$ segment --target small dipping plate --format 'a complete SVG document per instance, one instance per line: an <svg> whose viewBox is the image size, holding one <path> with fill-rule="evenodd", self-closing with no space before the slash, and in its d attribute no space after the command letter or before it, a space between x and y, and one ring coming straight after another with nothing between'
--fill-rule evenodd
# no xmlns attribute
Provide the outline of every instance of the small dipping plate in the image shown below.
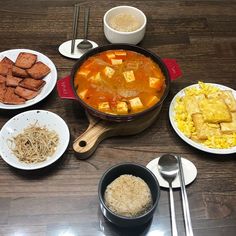
<svg viewBox="0 0 236 236"><path fill-rule="evenodd" d="M184 175L185 181L185 185L187 185L193 182L195 179L197 175L197 170L194 164L190 161L184 158L182 158L182 162ZM151 170L158 180L160 186L165 188L169 188L169 187L168 183L164 180L158 170L158 162L160 157L158 157L149 162L146 167L150 170ZM176 179L173 181L172 186L174 188L180 188L180 186L179 175L177 175Z"/></svg>
<svg viewBox="0 0 236 236"><path fill-rule="evenodd" d="M61 54L66 57L73 59L79 59L84 53L88 51L89 50L82 50L77 48L77 45L84 39L76 39L75 42L74 53L71 53L71 44L72 40L67 41L61 44L58 49ZM98 47L98 44L90 40L87 40L94 46L91 49Z"/></svg>

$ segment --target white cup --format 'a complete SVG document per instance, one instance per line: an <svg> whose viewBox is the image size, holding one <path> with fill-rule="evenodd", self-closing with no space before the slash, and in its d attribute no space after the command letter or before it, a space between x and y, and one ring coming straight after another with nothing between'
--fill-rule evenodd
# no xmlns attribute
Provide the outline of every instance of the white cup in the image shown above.
<svg viewBox="0 0 236 236"><path fill-rule="evenodd" d="M137 45L143 38L146 30L146 26L147 20L145 14L140 10L134 7L128 6L119 6L112 8L106 12L103 18L104 29L104 33L108 41L112 43L125 43ZM126 13L132 15L141 23L139 28L136 30L129 32L125 32L116 30L112 28L109 24L111 18L122 13L122 14Z"/></svg>

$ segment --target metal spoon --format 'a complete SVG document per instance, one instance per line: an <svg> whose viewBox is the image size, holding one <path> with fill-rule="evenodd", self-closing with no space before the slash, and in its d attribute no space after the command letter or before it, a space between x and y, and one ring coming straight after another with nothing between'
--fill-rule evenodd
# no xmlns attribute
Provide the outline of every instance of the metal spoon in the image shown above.
<svg viewBox="0 0 236 236"><path fill-rule="evenodd" d="M94 46L87 40L88 26L89 18L90 8L86 8L88 9L85 9L84 20L84 38L77 46L78 49L80 49L84 50L92 48Z"/></svg>
<svg viewBox="0 0 236 236"><path fill-rule="evenodd" d="M173 180L175 179L179 170L177 158L174 156L170 154L165 154L161 156L158 162L158 169L162 177L168 182L169 186L169 190L170 206L171 216L172 234L173 236L177 236L178 235L176 223L175 214L174 201L172 185Z"/></svg>

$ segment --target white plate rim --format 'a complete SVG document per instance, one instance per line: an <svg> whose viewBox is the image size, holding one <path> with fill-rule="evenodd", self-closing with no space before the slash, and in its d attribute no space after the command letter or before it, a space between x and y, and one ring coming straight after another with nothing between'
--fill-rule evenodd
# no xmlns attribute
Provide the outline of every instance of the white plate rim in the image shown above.
<svg viewBox="0 0 236 236"><path fill-rule="evenodd" d="M32 99L27 101L23 104L17 105L4 104L0 102L0 109L6 109L10 110L23 108L31 106L41 101L45 98L51 93L55 86L57 81L57 70L55 64L45 55L40 52L29 49L25 49L23 48L21 49L12 49L1 52L0 53L0 60L4 57L6 56L12 60L15 61L17 55L21 52L27 52L35 54L39 57L36 61L41 61L46 64L48 65L51 70L51 71L44 79L46 82L45 86L42 89L39 95Z"/></svg>
<svg viewBox="0 0 236 236"><path fill-rule="evenodd" d="M185 186L189 185L196 179L197 175L197 169L195 165L189 160L183 157L181 157L184 175L185 182ZM148 169L152 171L152 172L156 177L158 181L160 186L164 188L169 188L169 184L163 178L159 172L157 167L160 156L150 161L146 166ZM179 173L178 173L176 178L175 179L172 183L172 188L180 188L181 186L180 184Z"/></svg>
<svg viewBox="0 0 236 236"><path fill-rule="evenodd" d="M57 114L47 110L32 110L23 112L13 117L4 124L0 131L0 155L3 160L9 165L18 169L25 170L34 170L43 168L52 164L58 160L63 154L67 148L70 140L70 134L69 129L65 121ZM25 119L25 125L16 130L16 134L20 132L30 124L35 121L39 119L39 124L45 125L51 129L49 126L54 123L59 127L60 133L58 133L60 138L59 149L55 152L53 156L48 158L46 161L38 163L33 164L29 164L21 162L12 154L6 142L7 139L13 135L15 135L14 132L3 137L4 134L8 133L11 128L12 123L22 121L22 119ZM50 119L45 118L46 114ZM33 120L32 117L36 117ZM11 161L12 158L15 161ZM61 134L63 133L63 138ZM40 120L39 118L41 118L41 122Z"/></svg>
<svg viewBox="0 0 236 236"><path fill-rule="evenodd" d="M173 128L180 138L190 145L202 151L214 154L231 154L236 153L236 147L235 147L224 149L210 148L199 143L195 142L184 135L178 128L176 123L174 119L174 115L175 113L174 109L176 102L177 98L182 97L184 94L185 89L192 88L196 87L199 88L199 84L194 84L184 88L177 93L172 100L169 107L169 116L170 122ZM212 83L206 83L204 84L212 85L218 88L226 90L231 90L235 98L236 98L236 92L235 90L231 88L220 84Z"/></svg>

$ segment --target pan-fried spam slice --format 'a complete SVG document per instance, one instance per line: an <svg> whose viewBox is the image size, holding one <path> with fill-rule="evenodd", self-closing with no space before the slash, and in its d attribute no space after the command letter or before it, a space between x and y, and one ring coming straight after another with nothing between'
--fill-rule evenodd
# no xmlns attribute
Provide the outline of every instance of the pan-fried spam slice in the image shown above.
<svg viewBox="0 0 236 236"><path fill-rule="evenodd" d="M0 102L3 102L4 97L6 90L6 83L5 85L6 78L4 76L0 75Z"/></svg>
<svg viewBox="0 0 236 236"><path fill-rule="evenodd" d="M47 83L43 80L38 80L30 78L26 78L20 82L19 85L20 86L31 90L38 91Z"/></svg>
<svg viewBox="0 0 236 236"><path fill-rule="evenodd" d="M232 122L224 122L220 123L220 125L222 133L231 133L236 132L236 112L231 113L232 115Z"/></svg>
<svg viewBox="0 0 236 236"><path fill-rule="evenodd" d="M22 79L22 78L11 76L13 75L7 75L6 82L6 86L15 87L17 87L19 83Z"/></svg>
<svg viewBox="0 0 236 236"><path fill-rule="evenodd" d="M7 74L11 74L12 67L14 63L13 64L13 60L12 62L8 57L5 57L1 60L0 65L0 75L6 76Z"/></svg>
<svg viewBox="0 0 236 236"><path fill-rule="evenodd" d="M5 77L1 75L0 76L0 84L3 83L5 84L6 80L6 77Z"/></svg>
<svg viewBox="0 0 236 236"><path fill-rule="evenodd" d="M22 52L20 53L19 53L15 63L16 66L21 68L26 69L31 68L36 61L37 59L37 55L30 53Z"/></svg>
<svg viewBox="0 0 236 236"><path fill-rule="evenodd" d="M12 67L14 64L14 62L10 59L8 57L4 57L1 62L2 63L9 65L9 67Z"/></svg>
<svg viewBox="0 0 236 236"><path fill-rule="evenodd" d="M7 87L6 91L4 95L3 103L8 104L12 104L16 105L23 104L25 103L25 99L16 95L14 91L15 91L15 89L11 87Z"/></svg>
<svg viewBox="0 0 236 236"><path fill-rule="evenodd" d="M0 75L6 76L9 72L10 71L9 66L8 64L0 62Z"/></svg>
<svg viewBox="0 0 236 236"><path fill-rule="evenodd" d="M12 68L12 72L13 76L20 77L24 77L22 78L27 77L28 77L28 75L26 71L26 70L23 69L16 66L13 66Z"/></svg>
<svg viewBox="0 0 236 236"><path fill-rule="evenodd" d="M6 90L6 88L5 84L0 84L0 102L3 102Z"/></svg>
<svg viewBox="0 0 236 236"><path fill-rule="evenodd" d="M223 99L219 98L207 98L209 99L204 99L199 102L199 107L203 116L204 120L205 121L211 123L230 122L231 122L232 119L231 114L226 104Z"/></svg>
<svg viewBox="0 0 236 236"><path fill-rule="evenodd" d="M203 115L200 113L196 113L192 115L192 119L194 123L194 125L196 129L197 138L200 140L204 140L208 138L208 136L219 135L221 134L220 129L220 128L219 124L206 123L204 120Z"/></svg>
<svg viewBox="0 0 236 236"><path fill-rule="evenodd" d="M38 92L24 88L23 88L19 86L17 88L16 86L15 92L16 94L25 99L28 100L32 99L38 95Z"/></svg>
<svg viewBox="0 0 236 236"><path fill-rule="evenodd" d="M27 72L32 78L37 79L41 79L46 76L46 75L50 73L50 71L51 71L49 67L42 62L40 61L36 62L30 69L27 69Z"/></svg>

